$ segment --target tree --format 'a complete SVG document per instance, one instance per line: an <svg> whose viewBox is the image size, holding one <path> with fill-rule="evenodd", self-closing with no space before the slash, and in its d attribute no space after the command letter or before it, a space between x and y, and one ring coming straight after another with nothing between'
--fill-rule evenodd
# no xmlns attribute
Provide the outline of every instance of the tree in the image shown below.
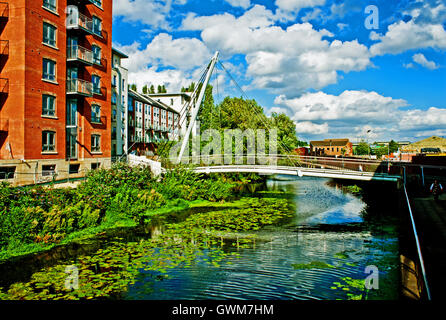
<svg viewBox="0 0 446 320"><path fill-rule="evenodd" d="M157 89L157 93L162 93L162 89L161 85L158 85Z"/></svg>
<svg viewBox="0 0 446 320"><path fill-rule="evenodd" d="M135 84L131 84L130 87L130 89L136 92L137 90L137 85Z"/></svg>
<svg viewBox="0 0 446 320"><path fill-rule="evenodd" d="M369 155L370 151L370 149L369 145L365 142L360 142L358 146L355 149L355 154L358 155Z"/></svg>
<svg viewBox="0 0 446 320"><path fill-rule="evenodd" d="M213 85L208 85L205 91L205 96L198 114L198 119L200 122L200 127L202 132L210 128L214 129L218 129L220 126L218 111L214 103L213 94Z"/></svg>
<svg viewBox="0 0 446 320"><path fill-rule="evenodd" d="M399 144L393 140L391 140L389 144L389 149L390 153L394 153L398 151L399 149Z"/></svg>
<svg viewBox="0 0 446 320"><path fill-rule="evenodd" d="M148 92L148 86L146 85L144 85L142 89L143 94L147 94Z"/></svg>
<svg viewBox="0 0 446 320"><path fill-rule="evenodd" d="M161 89L161 93L167 93L167 91L165 87L165 85L162 85Z"/></svg>
<svg viewBox="0 0 446 320"><path fill-rule="evenodd" d="M155 93L155 88L153 84L150 86L150 94L155 94L156 92Z"/></svg>
<svg viewBox="0 0 446 320"><path fill-rule="evenodd" d="M279 148L285 148L285 151L292 151L299 147L299 143L296 132L296 126L295 122L290 119L286 114L282 113L278 114L279 113L272 113L271 120L271 126L278 130L278 136Z"/></svg>

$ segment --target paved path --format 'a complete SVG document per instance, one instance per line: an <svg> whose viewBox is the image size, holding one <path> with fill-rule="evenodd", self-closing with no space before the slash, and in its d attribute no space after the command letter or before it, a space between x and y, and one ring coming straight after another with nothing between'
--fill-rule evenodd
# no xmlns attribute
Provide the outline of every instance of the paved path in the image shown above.
<svg viewBox="0 0 446 320"><path fill-rule="evenodd" d="M423 257L425 261L425 266L432 297L434 301L446 298L446 194L442 194L438 202L435 202L432 196L421 198L411 198L411 204L415 221L418 231Z"/></svg>

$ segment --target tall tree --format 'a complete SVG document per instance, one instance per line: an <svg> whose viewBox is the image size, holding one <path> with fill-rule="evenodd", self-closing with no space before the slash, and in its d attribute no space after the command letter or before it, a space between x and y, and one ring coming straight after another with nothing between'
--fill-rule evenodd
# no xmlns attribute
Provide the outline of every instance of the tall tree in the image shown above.
<svg viewBox="0 0 446 320"><path fill-rule="evenodd" d="M142 89L143 94L147 94L148 92L148 86L146 85L144 85Z"/></svg>
<svg viewBox="0 0 446 320"><path fill-rule="evenodd" d="M282 113L278 114L279 113L272 113L270 121L273 128L277 129L278 133L279 148L284 148L286 152L292 151L299 147L302 143L298 141L296 130L296 126L295 122L290 119L286 114Z"/></svg>
<svg viewBox="0 0 446 320"><path fill-rule="evenodd" d="M137 85L135 84L131 84L130 87L131 90L136 91L137 91Z"/></svg>
<svg viewBox="0 0 446 320"><path fill-rule="evenodd" d="M158 85L157 92L158 93L162 93L162 89L161 85Z"/></svg>
<svg viewBox="0 0 446 320"><path fill-rule="evenodd" d="M156 92L155 93L155 88L153 84L150 86L150 94L155 94Z"/></svg>

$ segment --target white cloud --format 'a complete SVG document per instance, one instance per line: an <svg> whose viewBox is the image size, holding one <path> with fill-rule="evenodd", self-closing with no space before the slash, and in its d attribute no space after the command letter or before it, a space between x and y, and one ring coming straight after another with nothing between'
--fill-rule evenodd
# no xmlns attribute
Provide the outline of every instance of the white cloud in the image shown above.
<svg viewBox="0 0 446 320"><path fill-rule="evenodd" d="M335 36L325 29L315 30L310 23L293 24L285 29L274 25L274 14L262 6L256 5L240 17L236 17L228 13L204 17L199 17L194 14L189 14L183 21L182 30L199 30L204 43L212 50L220 50L224 57L230 57L235 54L244 54L247 62L247 76L254 79L250 88L266 88L278 93L284 93L295 96L311 88L318 90L330 84L336 83L338 78L338 71L346 72L363 70L372 65L368 48L356 40L342 42L338 40L330 41L326 39Z"/></svg>
<svg viewBox="0 0 446 320"><path fill-rule="evenodd" d="M379 35L373 31L370 35L372 40L379 40L380 42L371 46L370 51L373 56L388 54L398 54L408 50L414 49L429 48L446 49L446 31L441 24L418 24L411 20L408 22L400 21L389 26L386 35Z"/></svg>
<svg viewBox="0 0 446 320"><path fill-rule="evenodd" d="M413 56L413 61L426 68L432 70L438 69L439 67L435 62L427 60L425 56L423 54L419 53Z"/></svg>
<svg viewBox="0 0 446 320"><path fill-rule="evenodd" d="M425 137L431 132L446 132L446 108L430 108L426 110L419 109L405 110L408 105L405 100L382 96L376 92L360 91L345 91L339 95L331 95L323 92L307 93L298 98L289 99L282 95L275 98L276 108L287 109L287 113L291 115L292 119L302 126L299 132L314 136L326 137L328 132L333 137L346 137L356 141L358 138L379 139L405 139L416 136Z"/></svg>
<svg viewBox="0 0 446 320"><path fill-rule="evenodd" d="M301 134L302 133L306 134L319 135L328 133L329 129L328 123L318 124L309 121L305 121L303 122L297 122L296 125L296 132Z"/></svg>
<svg viewBox="0 0 446 320"><path fill-rule="evenodd" d="M167 20L167 19L173 5L185 5L188 0L113 0L113 13L114 17L122 17L127 22L141 22L146 25L167 30L171 29Z"/></svg>
<svg viewBox="0 0 446 320"><path fill-rule="evenodd" d="M246 9L250 7L251 5L251 1L249 0L224 0L232 6L235 7L240 7Z"/></svg>

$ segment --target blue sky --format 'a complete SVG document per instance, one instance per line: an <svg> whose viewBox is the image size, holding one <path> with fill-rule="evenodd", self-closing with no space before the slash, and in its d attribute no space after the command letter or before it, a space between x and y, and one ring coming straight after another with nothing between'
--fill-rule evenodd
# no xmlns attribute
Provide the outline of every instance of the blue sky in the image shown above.
<svg viewBox="0 0 446 320"><path fill-rule="evenodd" d="M241 0L202 1L194 0L114 0L113 42L116 47L128 54L129 81L138 84L139 89L145 84L165 84L171 93L199 78L202 69L216 50L220 51L221 61L244 90L249 98L255 98L268 112L284 112L294 120L299 137L303 139L341 138L377 140L394 139L415 141L433 135L446 136L446 5L443 0L379 0L273 0L269 1ZM214 77L213 84L219 88L217 100L227 95L241 96L221 68ZM375 19L370 20L371 11L364 12L371 4L378 10ZM374 28L366 27L365 20L375 23Z"/></svg>

